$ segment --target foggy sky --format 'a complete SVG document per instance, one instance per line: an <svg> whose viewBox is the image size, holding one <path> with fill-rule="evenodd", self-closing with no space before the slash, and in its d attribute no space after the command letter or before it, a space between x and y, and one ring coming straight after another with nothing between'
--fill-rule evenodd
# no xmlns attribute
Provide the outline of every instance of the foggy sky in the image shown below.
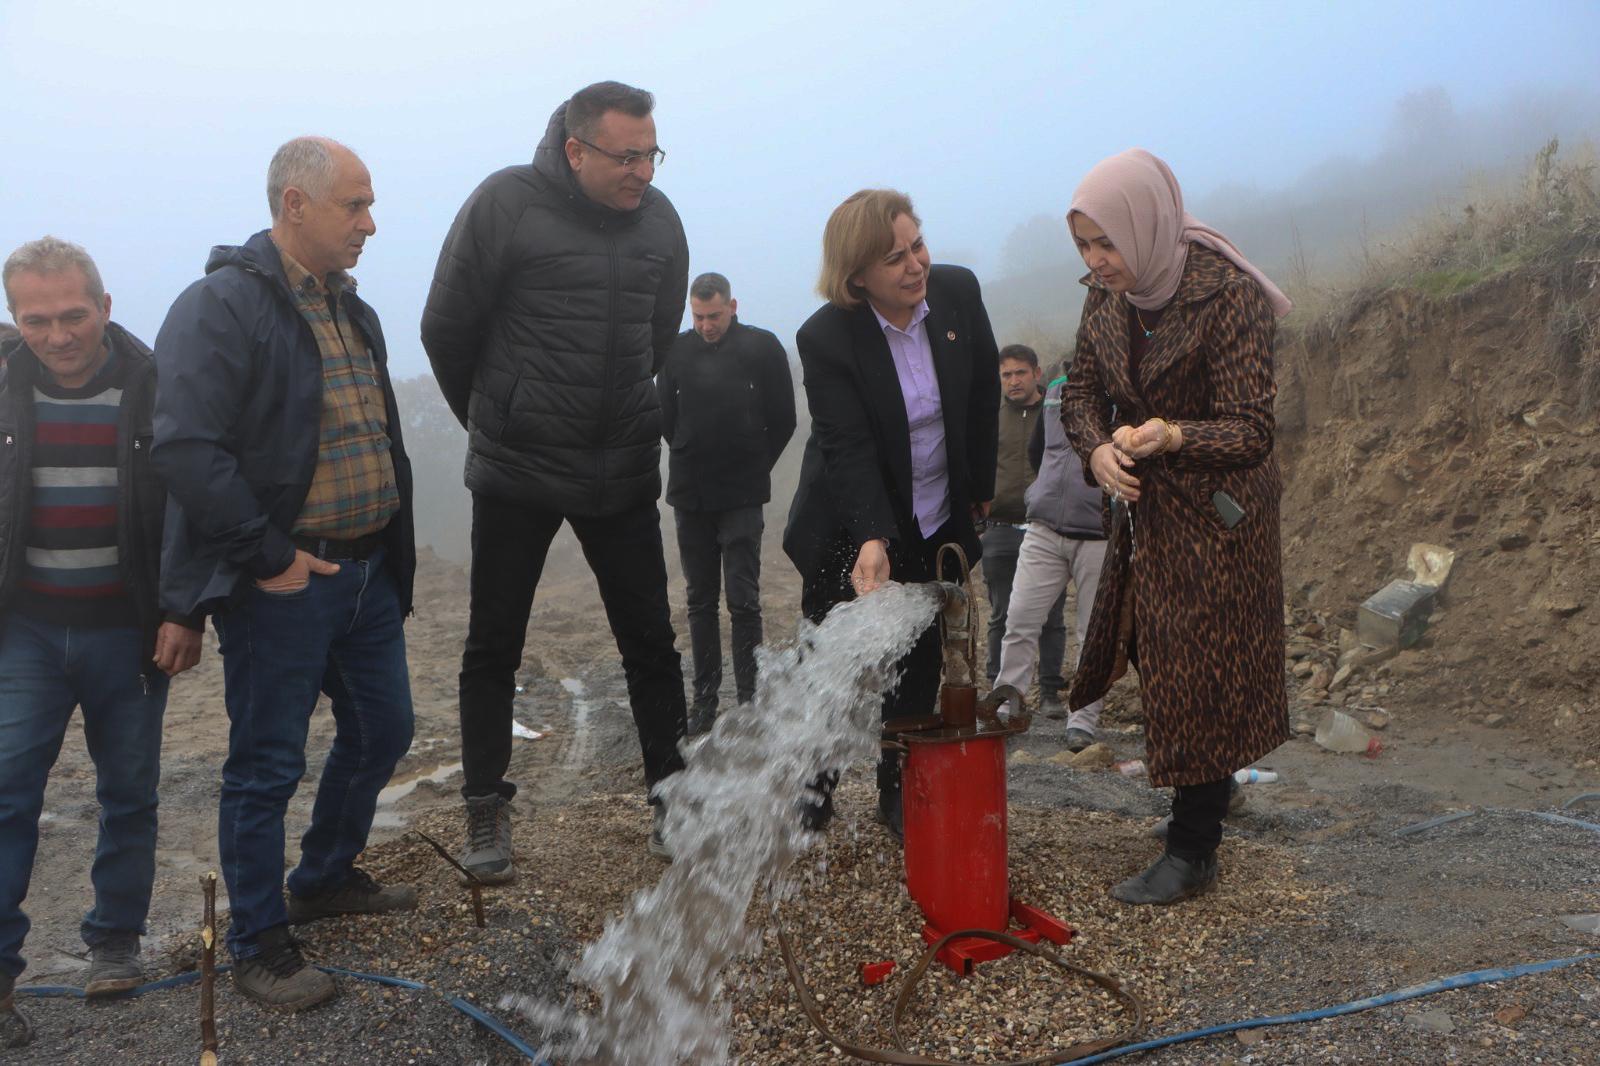
<svg viewBox="0 0 1600 1066"><path fill-rule="evenodd" d="M7 105L0 177L0 254L47 231L85 244L100 263L118 320L151 341L171 299L200 272L211 244L239 242L268 223L264 170L275 146L298 133L328 134L353 146L373 170L378 230L355 273L384 322L396 375L426 371L416 328L440 242L463 198L494 168L528 161L551 111L578 86L612 77L656 92L659 141L669 154L655 181L683 214L695 272L717 269L730 277L744 317L788 341L819 300L813 290L822 222L839 200L861 186L894 185L914 196L935 261L966 262L988 283L1007 273L1006 241L1030 217L1060 218L1076 182L1097 159L1137 143L1168 159L1194 205L1243 219L1254 205L1285 218L1319 193L1350 193L1349 175L1389 172L1397 129L1410 120L1469 154L1419 153L1447 175L1522 152L1522 141L1592 133L1599 82L1600 2L1340 4L945 3L905 4L369 3L228 9L213 3L0 0L0 91Z"/></svg>

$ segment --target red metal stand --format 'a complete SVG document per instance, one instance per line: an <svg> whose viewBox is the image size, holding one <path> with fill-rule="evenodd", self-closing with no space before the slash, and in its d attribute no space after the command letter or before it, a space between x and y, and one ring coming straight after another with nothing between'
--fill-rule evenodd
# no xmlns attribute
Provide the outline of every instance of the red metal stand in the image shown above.
<svg viewBox="0 0 1600 1066"><path fill-rule="evenodd" d="M1010 918L1021 928L1002 930L1031 943L1044 939L1059 945L1066 945L1075 934L1075 929L1054 917L1013 897L1010 901ZM976 937L952 939L938 954L938 960L961 976L971 975L978 963L993 961L1011 954L1015 949L1009 945ZM943 937L946 933L926 923L922 930L923 941L931 945Z"/></svg>

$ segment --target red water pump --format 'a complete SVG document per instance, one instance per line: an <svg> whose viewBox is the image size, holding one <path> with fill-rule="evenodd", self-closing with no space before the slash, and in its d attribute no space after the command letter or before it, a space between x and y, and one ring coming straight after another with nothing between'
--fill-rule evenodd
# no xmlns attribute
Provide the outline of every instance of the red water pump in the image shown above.
<svg viewBox="0 0 1600 1066"><path fill-rule="evenodd" d="M908 889L927 919L921 934L929 945L957 930L1009 931L1013 936L1036 944L1040 938L1066 945L1075 931L1054 917L1010 895L1007 826L1006 740L1027 730L1031 722L1020 693L1010 686L999 686L980 701L975 683L977 616L971 599L961 585L943 581L936 583L943 602L939 620L943 649L943 674L937 714L885 722L885 746L904 751L903 787L904 851ZM1003 957L1014 948L977 937L953 939L939 954L939 959L957 973L970 974L977 963ZM964 576L969 568L961 547L951 544L940 548L938 573L945 573L946 553L953 553ZM1012 698L1018 711L1002 719L997 710Z"/></svg>

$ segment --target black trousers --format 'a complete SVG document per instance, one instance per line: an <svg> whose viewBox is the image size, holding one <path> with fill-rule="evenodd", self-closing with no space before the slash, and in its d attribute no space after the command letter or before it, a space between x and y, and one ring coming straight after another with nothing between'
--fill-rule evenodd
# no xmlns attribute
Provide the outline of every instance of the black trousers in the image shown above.
<svg viewBox="0 0 1600 1066"><path fill-rule="evenodd" d="M677 539L686 586L687 610L694 667L693 704L698 710L716 710L723 676L719 608L722 591L725 586L731 626L732 657L738 702L747 703L754 699L757 679L756 650L764 640L759 588L761 542L764 525L761 505L720 511L696 511L674 508Z"/></svg>
<svg viewBox="0 0 1600 1066"><path fill-rule="evenodd" d="M606 517L565 516L554 511L514 503L475 493L473 505L470 617L459 682L465 796L515 795L515 785L504 780L511 757L512 702L533 600L551 542L564 520L571 524L595 578L622 661L632 712L641 743L646 780L651 785L684 767L676 746L685 733L686 711L681 664L670 619L659 511L654 503Z"/></svg>
<svg viewBox="0 0 1600 1066"><path fill-rule="evenodd" d="M937 620L923 631L912 648L898 662L899 683L884 693L881 712L882 720L936 712L942 668L942 651ZM806 578L802 592L802 609L808 620L819 623L833 606L856 598L849 578L860 548L841 537L828 553L828 564L817 574ZM935 581L937 550L944 543L960 543L952 523L947 522L930 538L920 538L914 543L890 542L890 579L904 583ZM877 778L880 791L895 792L901 787L901 754L886 752L878 763ZM943 579L966 585L966 577L951 563Z"/></svg>
<svg viewBox="0 0 1600 1066"><path fill-rule="evenodd" d="M1218 781L1190 786L1178 786L1175 790L1169 827L1167 850L1179 857L1192 861L1207 858L1218 848L1222 835L1222 822L1227 813L1233 786L1232 778L1224 778Z"/></svg>

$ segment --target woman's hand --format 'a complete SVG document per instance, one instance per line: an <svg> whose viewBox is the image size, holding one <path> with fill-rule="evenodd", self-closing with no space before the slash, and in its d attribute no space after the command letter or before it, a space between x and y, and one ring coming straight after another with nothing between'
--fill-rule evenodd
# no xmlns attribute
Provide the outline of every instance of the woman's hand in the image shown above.
<svg viewBox="0 0 1600 1066"><path fill-rule="evenodd" d="M1136 460L1152 455L1176 450L1182 446L1182 435L1178 427L1160 418L1151 418L1138 427L1120 426L1113 432L1112 441L1116 449L1128 458Z"/></svg>
<svg viewBox="0 0 1600 1066"><path fill-rule="evenodd" d="M851 583L857 596L863 596L880 588L890 578L890 563L887 551L887 542L881 539L873 539L865 542L859 550L857 559L851 573Z"/></svg>
<svg viewBox="0 0 1600 1066"><path fill-rule="evenodd" d="M1131 503L1137 501L1139 494L1139 481L1127 470L1134 465L1134 460L1112 443L1099 445L1090 455L1090 471L1098 485L1114 499ZM1120 426L1118 433L1129 428Z"/></svg>

